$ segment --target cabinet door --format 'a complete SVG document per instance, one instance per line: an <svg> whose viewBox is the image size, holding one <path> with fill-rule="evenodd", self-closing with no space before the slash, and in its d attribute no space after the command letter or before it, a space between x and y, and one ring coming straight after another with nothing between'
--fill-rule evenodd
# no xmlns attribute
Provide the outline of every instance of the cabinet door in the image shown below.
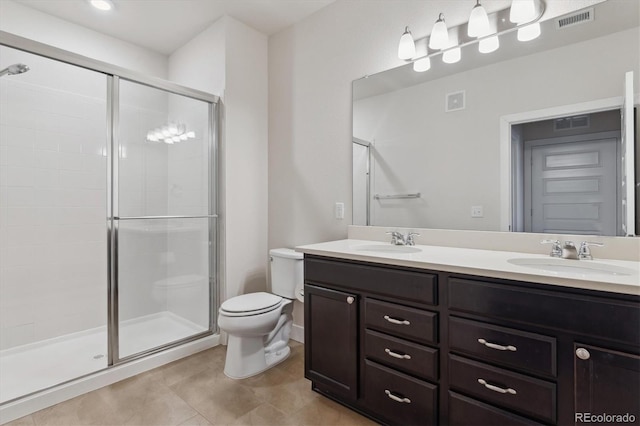
<svg viewBox="0 0 640 426"><path fill-rule="evenodd" d="M574 385L576 424L582 424L589 421L584 416L592 417L601 415L618 416L631 415L635 419L631 423L636 425L640 417L640 356L576 343L574 349L575 381ZM623 423L614 418L604 419L604 423Z"/></svg>
<svg viewBox="0 0 640 426"><path fill-rule="evenodd" d="M332 290L307 284L304 291L305 297L305 377L313 381L324 385L323 390L328 388L337 395L357 399L357 374L358 360L357 356L358 296L347 292Z"/></svg>

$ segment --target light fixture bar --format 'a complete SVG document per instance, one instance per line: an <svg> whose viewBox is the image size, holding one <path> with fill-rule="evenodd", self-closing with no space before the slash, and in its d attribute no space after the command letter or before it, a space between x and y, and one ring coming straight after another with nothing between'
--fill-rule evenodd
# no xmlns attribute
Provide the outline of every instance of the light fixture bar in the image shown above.
<svg viewBox="0 0 640 426"><path fill-rule="evenodd" d="M517 24L511 24L508 18L509 8L495 12L490 15L498 15L498 18L501 18L503 14L506 14L506 19L497 19L497 22L507 27L505 28L498 28L497 32L480 37L474 38L467 37L467 30L463 27L469 24L464 24L448 29L451 31L456 29L458 34L463 40L461 43L430 53L415 57L407 61L409 63L414 63L422 59L429 58L433 58L442 55L448 51L479 43L484 40L508 34L517 31L522 28L530 26L539 22L543 15L545 10L545 5L543 1L539 0L534 0L536 3L537 16L533 19L525 23ZM429 38L426 36L422 39L414 40L417 42ZM490 40L485 43L492 44Z"/></svg>

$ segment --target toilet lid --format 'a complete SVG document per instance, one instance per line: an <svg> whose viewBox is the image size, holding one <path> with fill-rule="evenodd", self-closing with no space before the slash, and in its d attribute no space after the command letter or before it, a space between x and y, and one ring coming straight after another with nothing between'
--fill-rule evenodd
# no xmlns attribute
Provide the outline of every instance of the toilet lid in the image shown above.
<svg viewBox="0 0 640 426"><path fill-rule="evenodd" d="M258 292L237 296L229 299L222 304L221 309L228 312L251 312L261 310L265 310L269 308L274 307L282 301L281 297L276 295L264 292Z"/></svg>

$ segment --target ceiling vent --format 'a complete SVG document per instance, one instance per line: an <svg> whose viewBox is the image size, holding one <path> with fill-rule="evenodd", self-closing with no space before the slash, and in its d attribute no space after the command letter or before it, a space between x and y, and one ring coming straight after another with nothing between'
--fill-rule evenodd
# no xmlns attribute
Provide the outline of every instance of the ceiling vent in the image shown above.
<svg viewBox="0 0 640 426"><path fill-rule="evenodd" d="M582 10L572 14L564 16L556 20L556 29L562 29L573 26L588 22L594 21L594 8L590 8L588 9Z"/></svg>
<svg viewBox="0 0 640 426"><path fill-rule="evenodd" d="M567 117L554 120L554 131L571 130L573 129L588 128L590 127L590 115L579 115L581 116Z"/></svg>

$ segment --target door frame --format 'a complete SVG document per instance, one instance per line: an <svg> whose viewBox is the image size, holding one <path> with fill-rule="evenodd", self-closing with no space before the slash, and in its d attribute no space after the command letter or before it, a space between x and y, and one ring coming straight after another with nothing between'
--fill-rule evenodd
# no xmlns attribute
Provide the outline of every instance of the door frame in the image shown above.
<svg viewBox="0 0 640 426"><path fill-rule="evenodd" d="M624 96L617 96L597 100L553 107L506 115L500 117L500 168L499 172L500 180L500 231L510 232L512 228L512 204L511 200L512 186L512 163L511 159L512 153L511 139L512 135L512 126L534 121L539 121L612 110L621 110L624 103ZM638 103L639 94L634 94L634 104Z"/></svg>

